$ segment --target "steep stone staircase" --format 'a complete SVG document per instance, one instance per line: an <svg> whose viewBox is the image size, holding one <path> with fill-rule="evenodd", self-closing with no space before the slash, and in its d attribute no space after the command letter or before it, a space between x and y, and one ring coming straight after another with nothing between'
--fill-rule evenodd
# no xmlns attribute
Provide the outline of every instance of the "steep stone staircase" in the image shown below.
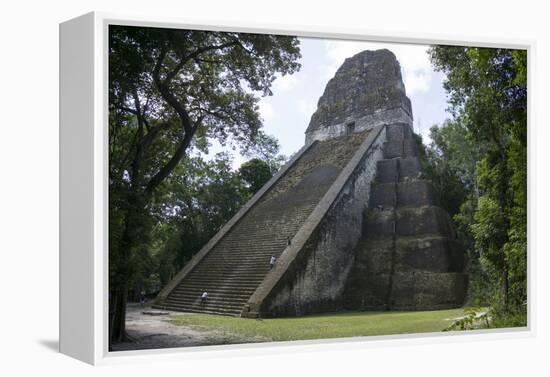
<svg viewBox="0 0 550 377"><path fill-rule="evenodd" d="M463 253L448 215L439 205L438 198L431 183L423 176L412 132L407 124L394 124L387 127L387 141L384 146L384 159L377 162L376 180L372 185L368 209L365 213L363 236L356 249L354 267L347 282L346 295L347 305L351 308L361 308L367 310L415 310L457 307L463 303L467 277L460 272L463 268Z"/></svg>
<svg viewBox="0 0 550 377"><path fill-rule="evenodd" d="M368 132L363 132L328 140L315 142L273 186L183 279L157 307L178 311L207 313L238 316L251 295L270 271L269 261L271 256L279 257L302 225L366 137ZM200 295L205 291L209 294L205 303L201 303Z"/></svg>

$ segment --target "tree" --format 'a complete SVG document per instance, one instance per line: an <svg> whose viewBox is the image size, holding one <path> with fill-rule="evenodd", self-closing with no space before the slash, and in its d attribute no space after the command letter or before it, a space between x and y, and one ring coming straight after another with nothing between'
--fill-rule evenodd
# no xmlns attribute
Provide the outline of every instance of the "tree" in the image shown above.
<svg viewBox="0 0 550 377"><path fill-rule="evenodd" d="M240 175L247 184L249 192L252 194L256 193L260 189L270 180L273 175L275 171L269 164L262 160L257 158L254 158L242 164L239 170Z"/></svg>
<svg viewBox="0 0 550 377"><path fill-rule="evenodd" d="M526 179L527 113L526 50L518 50L440 46L430 48L430 55L435 68L446 73L445 88L449 94L454 121L462 125L470 138L485 149L475 166L476 190L476 200L471 229L480 258L493 271L494 281L500 285L499 306L505 312L521 309L526 296L526 197L527 183Z"/></svg>
<svg viewBox="0 0 550 377"><path fill-rule="evenodd" d="M189 157L191 150L206 152L214 138L222 145L237 147L245 154L266 148L272 141L262 131L258 108L258 94L271 95L270 87L277 74L291 74L300 68L297 60L300 56L297 38L282 36L118 26L109 26L109 63L110 241L110 305L114 310L110 323L112 342L125 339L125 316L128 289L137 276L138 256L143 254L148 243L152 223L150 211L157 198L158 191L183 160Z"/></svg>

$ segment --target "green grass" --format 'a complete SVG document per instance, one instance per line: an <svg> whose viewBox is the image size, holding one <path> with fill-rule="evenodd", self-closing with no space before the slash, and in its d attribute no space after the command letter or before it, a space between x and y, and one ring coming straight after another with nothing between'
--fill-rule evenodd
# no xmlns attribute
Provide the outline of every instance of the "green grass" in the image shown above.
<svg viewBox="0 0 550 377"><path fill-rule="evenodd" d="M439 332L446 328L452 323L453 319L464 315L464 309L445 310L414 312L352 312L298 317L257 320L204 314L195 314L177 315L169 320L172 324L183 326L189 326L196 330L210 331L215 330L232 333L246 337L261 337L273 341L284 341L347 337L431 332Z"/></svg>

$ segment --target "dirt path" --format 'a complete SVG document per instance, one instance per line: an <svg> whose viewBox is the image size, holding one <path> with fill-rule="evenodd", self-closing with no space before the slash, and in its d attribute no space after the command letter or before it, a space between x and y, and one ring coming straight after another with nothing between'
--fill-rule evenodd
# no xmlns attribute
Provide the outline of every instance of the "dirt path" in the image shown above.
<svg viewBox="0 0 550 377"><path fill-rule="evenodd" d="M176 326L166 321L170 316L177 315L195 315L190 313L182 313L152 309L148 303L142 306L139 304L128 304L126 322L127 332L135 341L113 344L112 351L133 350L150 349L197 346L259 342L269 340L261 338L249 338L223 331L217 330L197 330L187 326ZM164 313L161 315L152 315L143 313Z"/></svg>

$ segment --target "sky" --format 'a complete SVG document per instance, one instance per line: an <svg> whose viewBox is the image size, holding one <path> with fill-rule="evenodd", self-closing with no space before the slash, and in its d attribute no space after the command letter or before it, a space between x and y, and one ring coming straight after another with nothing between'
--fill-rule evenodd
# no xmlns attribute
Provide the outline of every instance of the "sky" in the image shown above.
<svg viewBox="0 0 550 377"><path fill-rule="evenodd" d="M300 38L301 54L301 70L292 75L280 76L275 80L272 86L273 95L262 98L259 104L265 132L276 137L280 141L282 155L290 156L304 145L306 128L328 81L332 78L344 60L364 50L389 49L395 54L400 64L407 94L412 103L414 122L414 131L423 136L424 142L429 141L429 130L432 125L441 123L450 116L445 110L448 106L446 94L442 85L444 75L433 70L427 54L428 45L349 41L330 39ZM247 159L235 154L234 167L237 168Z"/></svg>

